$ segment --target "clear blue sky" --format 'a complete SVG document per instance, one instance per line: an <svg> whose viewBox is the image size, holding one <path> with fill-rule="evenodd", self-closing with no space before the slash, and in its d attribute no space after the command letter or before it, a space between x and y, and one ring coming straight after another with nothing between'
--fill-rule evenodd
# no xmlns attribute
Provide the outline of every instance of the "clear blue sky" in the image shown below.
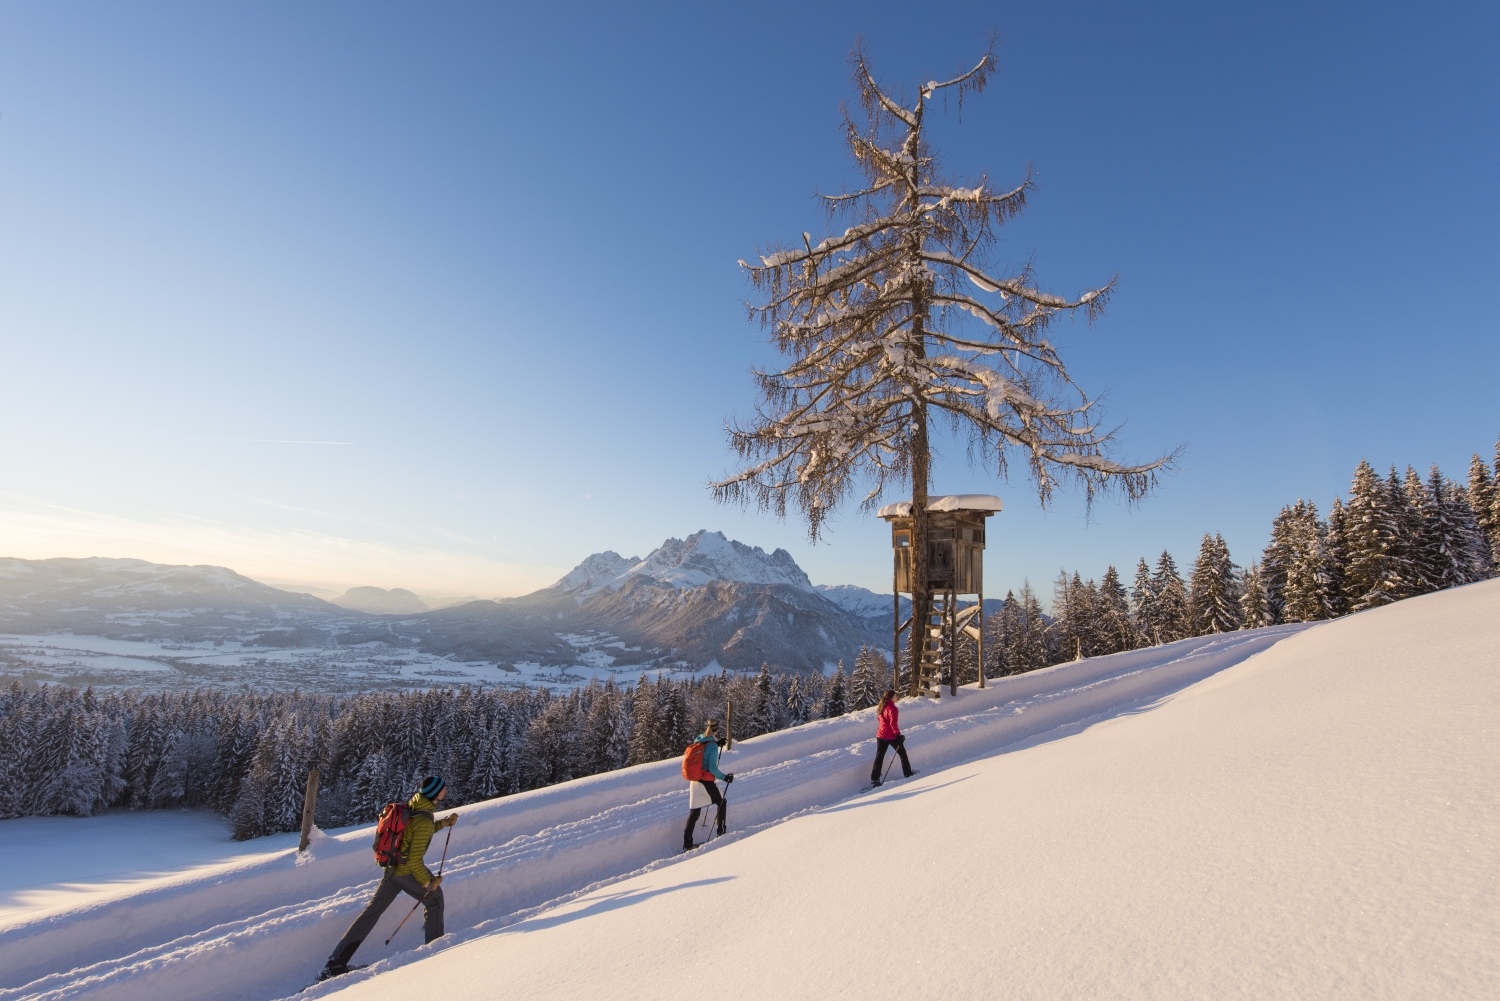
<svg viewBox="0 0 1500 1001"><path fill-rule="evenodd" d="M1500 424L1495 306L1500 220L1500 9L1492 4L721 4L656 5L90 4L33 2L0 9L0 555L103 555L229 565L265 579L491 596L528 592L599 549L634 555L703 527L793 553L817 582L890 586L885 524L850 510L815 547L799 524L713 504L705 482L733 468L721 424L754 404L749 366L771 360L763 333L743 316L749 289L735 259L822 223L812 194L850 179L839 135L839 102L853 99L845 57L861 35L883 81L907 86L972 63L992 27L1004 37L992 88L940 122L934 137L954 175L1012 182L1033 164L1039 189L1025 215L1005 230L1000 258L1033 261L1044 287L1070 293L1120 274L1119 292L1100 323L1059 326L1055 338L1085 389L1104 390L1131 459L1186 445L1180 469L1141 507L1062 496L1043 513L1025 479L999 484L947 446L933 485L937 492L997 491L1008 508L991 527L990 592L1078 567L1089 577L1169 547L1186 567L1204 530L1223 532L1238 563L1256 557L1278 507L1305 495L1325 509L1360 459L1464 473L1471 451L1492 455Z"/></svg>

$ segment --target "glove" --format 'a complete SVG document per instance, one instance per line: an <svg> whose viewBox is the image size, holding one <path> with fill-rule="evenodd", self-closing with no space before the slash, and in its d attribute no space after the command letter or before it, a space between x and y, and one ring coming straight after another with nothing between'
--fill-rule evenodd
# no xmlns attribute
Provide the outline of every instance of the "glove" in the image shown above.
<svg viewBox="0 0 1500 1001"><path fill-rule="evenodd" d="M447 816L439 823L439 827L451 827L455 825L457 820L457 815L455 813Z"/></svg>
<svg viewBox="0 0 1500 1001"><path fill-rule="evenodd" d="M444 877L440 875L435 875L429 882L424 892L430 892L439 887Z"/></svg>
<svg viewBox="0 0 1500 1001"><path fill-rule="evenodd" d="M734 780L735 777L733 773L728 773L725 778L726 785L731 784Z"/></svg>

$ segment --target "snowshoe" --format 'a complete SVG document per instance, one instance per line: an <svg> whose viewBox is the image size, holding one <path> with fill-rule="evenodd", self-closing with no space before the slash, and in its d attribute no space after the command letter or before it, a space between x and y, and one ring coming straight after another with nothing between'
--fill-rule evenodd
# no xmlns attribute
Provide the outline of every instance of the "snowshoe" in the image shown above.
<svg viewBox="0 0 1500 1001"><path fill-rule="evenodd" d="M366 964L352 965L331 966L326 966L319 974L316 982L321 983L347 973L356 971L364 968Z"/></svg>

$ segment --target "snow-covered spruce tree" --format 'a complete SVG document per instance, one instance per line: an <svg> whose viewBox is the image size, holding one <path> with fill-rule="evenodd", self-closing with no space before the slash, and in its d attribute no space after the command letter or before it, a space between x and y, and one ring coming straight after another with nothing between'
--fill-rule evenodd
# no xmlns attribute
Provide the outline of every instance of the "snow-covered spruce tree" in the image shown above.
<svg viewBox="0 0 1500 1001"><path fill-rule="evenodd" d="M874 650L867 646L863 646L856 658L854 669L850 677L849 698L849 711L857 711L876 705L883 691L883 683L886 672L884 660Z"/></svg>
<svg viewBox="0 0 1500 1001"><path fill-rule="evenodd" d="M956 674L957 685L967 685L977 681L979 668L978 657L978 646L975 640L965 632L959 632L953 658L953 668Z"/></svg>
<svg viewBox="0 0 1500 1001"><path fill-rule="evenodd" d="M1300 499L1293 508L1286 527L1282 590L1281 621L1292 622L1319 621L1334 617L1331 579L1327 572L1325 547L1326 527L1318 518L1316 506Z"/></svg>
<svg viewBox="0 0 1500 1001"><path fill-rule="evenodd" d="M1009 628L1003 640L1005 648L1004 652L1008 673L1022 673L1050 665L1058 660L1053 632L1049 629L1039 601L1027 580L1023 580L1023 585L1016 602L1018 612L1014 626Z"/></svg>
<svg viewBox="0 0 1500 1001"><path fill-rule="evenodd" d="M1155 627L1160 631L1160 642L1165 643L1191 636L1187 592L1185 584L1170 553L1164 550L1152 575L1152 585L1156 598L1158 617Z"/></svg>
<svg viewBox="0 0 1500 1001"><path fill-rule="evenodd" d="M628 719L625 712L623 699L611 677L593 700L587 716L587 730L584 747L589 772L607 771L624 767L628 759Z"/></svg>
<svg viewBox="0 0 1500 1001"><path fill-rule="evenodd" d="M1131 592L1131 598L1133 609L1133 620L1138 634L1136 646L1149 646L1158 642L1157 634L1160 621L1160 614L1150 569L1143 556L1138 561Z"/></svg>
<svg viewBox="0 0 1500 1001"><path fill-rule="evenodd" d="M1200 548L1200 553L1192 571L1189 595L1191 629L1194 635L1204 635L1228 632L1239 629L1240 617L1235 569L1222 536L1205 533Z"/></svg>
<svg viewBox="0 0 1500 1001"><path fill-rule="evenodd" d="M1100 652L1106 654L1134 649L1138 641L1135 625L1131 620L1128 596L1115 567L1108 566L1099 586L1099 637L1101 645Z"/></svg>
<svg viewBox="0 0 1500 1001"><path fill-rule="evenodd" d="M1008 590L998 609L988 617L985 626L985 634L987 639L985 672L987 678L1000 677L1010 673L1006 653L1008 638L1013 632L1019 617L1018 604L1014 592Z"/></svg>
<svg viewBox="0 0 1500 1001"><path fill-rule="evenodd" d="M809 721L808 700L804 693L800 677L794 677L789 685L786 700L786 713L791 727Z"/></svg>
<svg viewBox="0 0 1500 1001"><path fill-rule="evenodd" d="M1397 600L1430 590L1426 583L1419 552L1421 519L1425 489L1420 478L1409 465L1405 477L1399 476L1396 467L1392 464L1386 482L1386 490L1396 529L1397 551L1403 568L1400 587L1394 592Z"/></svg>
<svg viewBox="0 0 1500 1001"><path fill-rule="evenodd" d="M1272 623L1283 622L1284 594L1291 566L1296 560L1297 542L1300 532L1299 522L1306 517L1305 502L1300 499L1296 505L1285 505L1273 521L1270 539L1262 555L1260 574Z"/></svg>
<svg viewBox="0 0 1500 1001"><path fill-rule="evenodd" d="M770 664L764 661L755 680L754 693L750 702L747 723L747 737L771 732L778 728L779 707L778 701L774 696ZM842 661L840 661L840 672L842 672Z"/></svg>
<svg viewBox="0 0 1500 1001"><path fill-rule="evenodd" d="M661 735L661 726L655 698L644 672L636 685L631 706L631 719L628 762L632 765L659 760L659 749L664 742Z"/></svg>
<svg viewBox="0 0 1500 1001"><path fill-rule="evenodd" d="M1494 460L1492 481L1494 485L1493 496L1490 512L1490 534L1494 564L1500 568L1500 438L1497 438Z"/></svg>
<svg viewBox="0 0 1500 1001"><path fill-rule="evenodd" d="M1259 564L1251 564L1242 571L1240 582L1240 619L1242 628L1251 629L1271 625L1273 621Z"/></svg>
<svg viewBox="0 0 1500 1001"><path fill-rule="evenodd" d="M1467 496L1471 509L1491 551L1491 565L1500 565L1500 525L1497 525L1496 514L1500 509L1497 505L1497 491L1495 479L1487 465L1475 452L1469 465Z"/></svg>
<svg viewBox="0 0 1500 1001"><path fill-rule="evenodd" d="M1490 574L1488 542L1478 524L1465 491L1445 478L1437 465L1433 463L1426 486L1429 508L1424 512L1422 541L1424 573L1435 590L1458 586L1487 578Z"/></svg>
<svg viewBox="0 0 1500 1001"><path fill-rule="evenodd" d="M1390 492L1368 462L1361 460L1356 469L1345 514L1348 561L1345 573L1345 597L1350 611L1358 611L1390 603L1404 596L1407 586L1408 564L1401 546L1400 531Z"/></svg>
<svg viewBox="0 0 1500 1001"><path fill-rule="evenodd" d="M1341 500L1336 496L1330 508L1324 536L1323 555L1323 569L1327 587L1326 603L1331 617L1343 616L1348 610L1344 582L1348 559L1346 514Z"/></svg>
<svg viewBox="0 0 1500 1001"><path fill-rule="evenodd" d="M824 718L832 718L843 715L848 711L846 677L841 661L828 689L824 702L822 714Z"/></svg>
<svg viewBox="0 0 1500 1001"><path fill-rule="evenodd" d="M1399 510L1406 555L1412 569L1412 573L1407 597L1438 590L1436 575L1440 573L1437 563L1440 559L1431 536L1436 506L1427 486L1412 466L1408 465L1401 485Z"/></svg>
<svg viewBox="0 0 1500 1001"><path fill-rule="evenodd" d="M984 178L965 187L942 176L926 133L930 103L937 94L963 96L984 89L995 66L993 45L975 67L951 80L924 83L910 99L876 84L862 50L851 57L865 118L862 124L845 117L845 143L865 182L859 190L823 197L825 208L851 225L817 243L805 232L799 246L772 250L744 266L763 301L750 307L789 362L779 370L756 372L761 401L754 421L728 426L730 444L749 466L711 486L720 501L751 502L782 517L794 506L816 540L827 517L852 494L863 490L862 508L873 509L890 483L909 484L914 523L912 544L913 622L925 622L931 607L926 587L931 422L942 418L971 444L969 454L1005 476L1012 453L1023 456L1044 505L1060 481L1080 482L1090 500L1101 489L1119 487L1133 500L1146 493L1171 457L1135 466L1107 458L1114 432L1101 428L1095 404L1075 385L1043 331L1060 315L1082 310L1091 319L1103 308L1113 282L1072 299L1040 291L1027 267L1005 273L988 265L996 229L1023 208L1032 182L993 192ZM910 677L916 685L921 644L909 644Z"/></svg>

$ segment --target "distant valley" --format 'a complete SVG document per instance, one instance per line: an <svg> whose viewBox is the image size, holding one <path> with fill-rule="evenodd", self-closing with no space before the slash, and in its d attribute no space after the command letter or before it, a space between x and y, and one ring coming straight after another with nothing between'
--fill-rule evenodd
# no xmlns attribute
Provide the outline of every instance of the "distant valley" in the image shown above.
<svg viewBox="0 0 1500 1001"><path fill-rule="evenodd" d="M607 552L591 555L553 585L519 598L478 600L432 610L410 590L356 587L330 601L262 584L221 566L165 566L132 559L0 560L0 677L22 681L170 689L202 685L343 692L451 684L575 686L611 676L632 682L641 672L679 674L710 669L755 670L764 660L789 671L823 671L841 659L850 662L862 645L889 648L892 597L850 585L814 586L786 550L766 551L702 530L684 539L670 539L643 559Z"/></svg>

